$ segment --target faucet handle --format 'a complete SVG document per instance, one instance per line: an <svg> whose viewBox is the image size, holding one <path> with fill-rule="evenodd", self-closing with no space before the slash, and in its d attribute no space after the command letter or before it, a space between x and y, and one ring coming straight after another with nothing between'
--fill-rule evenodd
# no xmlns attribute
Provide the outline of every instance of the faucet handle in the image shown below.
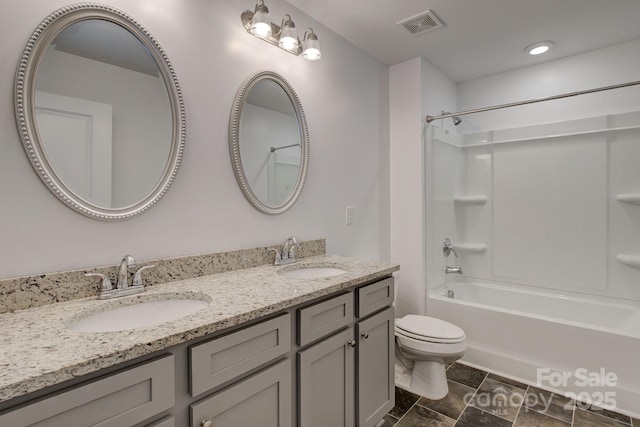
<svg viewBox="0 0 640 427"><path fill-rule="evenodd" d="M452 251L456 258L458 257L458 256L449 238L445 238L443 242L443 253L445 257L448 257L451 253Z"/></svg>
<svg viewBox="0 0 640 427"><path fill-rule="evenodd" d="M147 269L153 268L157 265L149 265L142 267L136 271L131 286L142 286L143 283L142 278L142 271L143 271Z"/></svg>
<svg viewBox="0 0 640 427"><path fill-rule="evenodd" d="M113 285L109 278L105 275L100 273L85 273L85 277L99 277L100 279L101 290L104 291L108 291L113 289Z"/></svg>

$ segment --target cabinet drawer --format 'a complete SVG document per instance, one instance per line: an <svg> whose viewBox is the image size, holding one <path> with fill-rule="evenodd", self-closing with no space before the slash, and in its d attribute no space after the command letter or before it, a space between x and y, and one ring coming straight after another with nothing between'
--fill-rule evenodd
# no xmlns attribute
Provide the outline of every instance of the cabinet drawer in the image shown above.
<svg viewBox="0 0 640 427"><path fill-rule="evenodd" d="M190 349L190 391L192 396L197 396L247 372L263 365L290 351L291 347L291 332L290 315L287 313L278 317L192 347Z"/></svg>
<svg viewBox="0 0 640 427"><path fill-rule="evenodd" d="M380 281L357 289L357 316L361 318L393 304L394 298L394 282L392 277Z"/></svg>
<svg viewBox="0 0 640 427"><path fill-rule="evenodd" d="M203 421L211 421L213 426L238 427L258 426L263 427L291 427L292 416L291 371L291 362L289 358L275 365L221 391L190 406L191 421L189 426L200 427Z"/></svg>
<svg viewBox="0 0 640 427"><path fill-rule="evenodd" d="M172 354L159 359L103 378L27 405L0 416L0 425L16 427L36 426L57 427L85 427L93 426L106 427L120 427L136 424L174 406L175 393L174 358Z"/></svg>
<svg viewBox="0 0 640 427"><path fill-rule="evenodd" d="M175 427L175 419L172 415L168 417L164 418L148 425L145 427Z"/></svg>
<svg viewBox="0 0 640 427"><path fill-rule="evenodd" d="M298 345L303 346L325 336L346 326L353 321L353 293L348 293L305 308L298 309Z"/></svg>

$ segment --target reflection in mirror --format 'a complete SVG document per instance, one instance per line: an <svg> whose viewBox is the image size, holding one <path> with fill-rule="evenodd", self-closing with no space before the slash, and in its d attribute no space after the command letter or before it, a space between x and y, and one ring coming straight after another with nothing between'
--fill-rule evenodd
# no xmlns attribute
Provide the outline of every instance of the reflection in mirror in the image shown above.
<svg viewBox="0 0 640 427"><path fill-rule="evenodd" d="M16 81L16 109L18 125L28 155L40 177L58 198L77 211L91 217L104 220L124 219L138 214L147 209L161 197L173 180L180 163L184 142L184 109L176 77L161 47L147 32L124 13L110 7L87 3L81 3L58 10L43 22L31 38L20 63ZM23 98L18 95L23 92L30 95Z"/></svg>
<svg viewBox="0 0 640 427"><path fill-rule="evenodd" d="M35 104L36 120L41 143L53 169L78 196L91 203L106 208L121 208L135 203L150 193L161 178L168 158L171 145L171 109L166 87L156 63L140 41L125 29L111 22L93 19L68 25L47 47L38 69Z"/></svg>
<svg viewBox="0 0 640 427"><path fill-rule="evenodd" d="M248 201L262 213L275 214L283 212L292 206L298 198L303 186L308 164L308 135L303 110L293 89L281 76L270 72L261 72L249 78L242 87L236 100L231 120L230 146L237 179Z"/></svg>
<svg viewBox="0 0 640 427"><path fill-rule="evenodd" d="M240 125L240 147L245 175L253 193L268 206L272 208L282 205L291 195L297 181L301 158L301 148L299 130L295 111L293 105L287 95L277 83L271 80L264 79L258 82L249 93L242 110Z"/></svg>

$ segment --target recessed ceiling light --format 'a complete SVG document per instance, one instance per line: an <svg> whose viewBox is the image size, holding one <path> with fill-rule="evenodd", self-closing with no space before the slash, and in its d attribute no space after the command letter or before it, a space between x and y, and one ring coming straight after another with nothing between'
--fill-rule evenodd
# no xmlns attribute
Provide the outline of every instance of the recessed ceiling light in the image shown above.
<svg viewBox="0 0 640 427"><path fill-rule="evenodd" d="M544 41L542 42L538 42L530 45L525 48L525 50L528 54L533 55L539 55L545 53L550 50L553 46L553 42L549 41Z"/></svg>

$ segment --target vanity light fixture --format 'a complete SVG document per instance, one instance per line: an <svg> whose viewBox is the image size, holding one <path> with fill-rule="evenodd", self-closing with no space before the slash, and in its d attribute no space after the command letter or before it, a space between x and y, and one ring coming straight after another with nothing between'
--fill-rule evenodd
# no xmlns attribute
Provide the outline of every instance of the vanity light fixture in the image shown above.
<svg viewBox="0 0 640 427"><path fill-rule="evenodd" d="M302 54L303 58L312 61L321 59L321 54L317 36L310 27L306 29L302 43L298 37L295 25L290 15L286 14L282 20L281 26L276 25L270 21L268 8L264 5L264 0L257 0L254 12L247 10L241 14L242 23L246 30L251 34L296 56Z"/></svg>
<svg viewBox="0 0 640 427"><path fill-rule="evenodd" d="M255 11L249 22L249 26L248 31L257 37L262 38L266 38L272 36L272 31L268 8L264 4L264 0L258 0L255 7Z"/></svg>
<svg viewBox="0 0 640 427"><path fill-rule="evenodd" d="M280 32L279 37L278 45L285 50L297 50L300 44L297 35L297 33L294 22L291 19L290 15L286 14L283 18Z"/></svg>
<svg viewBox="0 0 640 427"><path fill-rule="evenodd" d="M303 51L303 57L309 61L313 61L321 59L321 54L320 47L317 36L311 28L307 28L304 34Z"/></svg>
<svg viewBox="0 0 640 427"><path fill-rule="evenodd" d="M543 42L538 42L530 45L525 48L525 50L528 54L533 56L542 54L547 52L554 46L553 42L549 41L541 41Z"/></svg>

